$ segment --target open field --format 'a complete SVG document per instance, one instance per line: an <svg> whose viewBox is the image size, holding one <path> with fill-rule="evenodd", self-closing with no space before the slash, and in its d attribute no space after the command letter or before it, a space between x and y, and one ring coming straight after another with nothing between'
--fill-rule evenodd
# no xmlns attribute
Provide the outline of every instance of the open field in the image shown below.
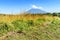
<svg viewBox="0 0 60 40"><path fill-rule="evenodd" d="M60 40L60 18L55 16L41 15L35 14L37 15L29 14L23 14L25 15L22 14L20 15L0 15L0 40Z"/></svg>

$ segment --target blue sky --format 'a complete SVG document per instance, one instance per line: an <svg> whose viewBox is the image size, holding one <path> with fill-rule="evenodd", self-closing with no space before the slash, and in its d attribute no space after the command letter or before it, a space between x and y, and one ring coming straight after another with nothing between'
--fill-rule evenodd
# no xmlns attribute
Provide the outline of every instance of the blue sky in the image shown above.
<svg viewBox="0 0 60 40"><path fill-rule="evenodd" d="M39 7L46 11L51 12L60 12L60 0L0 0L0 13L18 13L28 10L28 9L33 7L34 6Z"/></svg>

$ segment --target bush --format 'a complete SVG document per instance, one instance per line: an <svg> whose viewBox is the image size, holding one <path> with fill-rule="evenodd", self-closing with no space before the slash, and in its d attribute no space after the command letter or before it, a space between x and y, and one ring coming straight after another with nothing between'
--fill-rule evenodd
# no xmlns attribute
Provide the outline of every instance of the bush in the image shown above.
<svg viewBox="0 0 60 40"><path fill-rule="evenodd" d="M33 20L28 20L27 22L28 26L34 26L34 24Z"/></svg>
<svg viewBox="0 0 60 40"><path fill-rule="evenodd" d="M28 26L27 22L26 22L22 20L15 20L17 21L13 21L12 23L14 26L15 30L20 30L21 31L25 29L27 26L28 28Z"/></svg>
<svg viewBox="0 0 60 40"><path fill-rule="evenodd" d="M10 32L12 28L11 27L9 24L1 22L0 25L0 36L7 33L9 30Z"/></svg>
<svg viewBox="0 0 60 40"><path fill-rule="evenodd" d="M47 20L43 19L37 19L36 22L37 23L39 24L45 22Z"/></svg>

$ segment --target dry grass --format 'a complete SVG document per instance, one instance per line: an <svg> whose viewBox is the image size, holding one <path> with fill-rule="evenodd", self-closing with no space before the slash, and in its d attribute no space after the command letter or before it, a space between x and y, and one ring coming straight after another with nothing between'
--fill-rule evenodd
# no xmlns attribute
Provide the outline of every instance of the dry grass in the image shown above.
<svg viewBox="0 0 60 40"><path fill-rule="evenodd" d="M21 14L21 15L2 15L0 16L0 22L4 22L2 23L2 26L1 26L1 24L0 24L0 27L2 27L2 28L0 28L1 29L0 32L5 34L0 37L0 40L60 40L60 33L59 30L60 30L60 18L59 17L55 17L55 16L48 16L48 15L38 15L36 14L36 15L33 15L33 14ZM6 30L6 32L5 31L3 32L1 30L5 29ZM6 28L8 28L6 29ZM8 30L7 30L8 29ZM1 35L1 34L0 35Z"/></svg>

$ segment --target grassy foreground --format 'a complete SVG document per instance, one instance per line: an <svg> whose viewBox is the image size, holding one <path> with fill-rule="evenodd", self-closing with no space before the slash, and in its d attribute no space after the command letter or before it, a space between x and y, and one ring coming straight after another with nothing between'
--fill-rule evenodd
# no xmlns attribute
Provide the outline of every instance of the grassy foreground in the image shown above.
<svg viewBox="0 0 60 40"><path fill-rule="evenodd" d="M35 14L37 15L29 14L25 14L27 15L0 15L0 40L60 40L60 18L59 17L55 17L46 15L39 15Z"/></svg>

